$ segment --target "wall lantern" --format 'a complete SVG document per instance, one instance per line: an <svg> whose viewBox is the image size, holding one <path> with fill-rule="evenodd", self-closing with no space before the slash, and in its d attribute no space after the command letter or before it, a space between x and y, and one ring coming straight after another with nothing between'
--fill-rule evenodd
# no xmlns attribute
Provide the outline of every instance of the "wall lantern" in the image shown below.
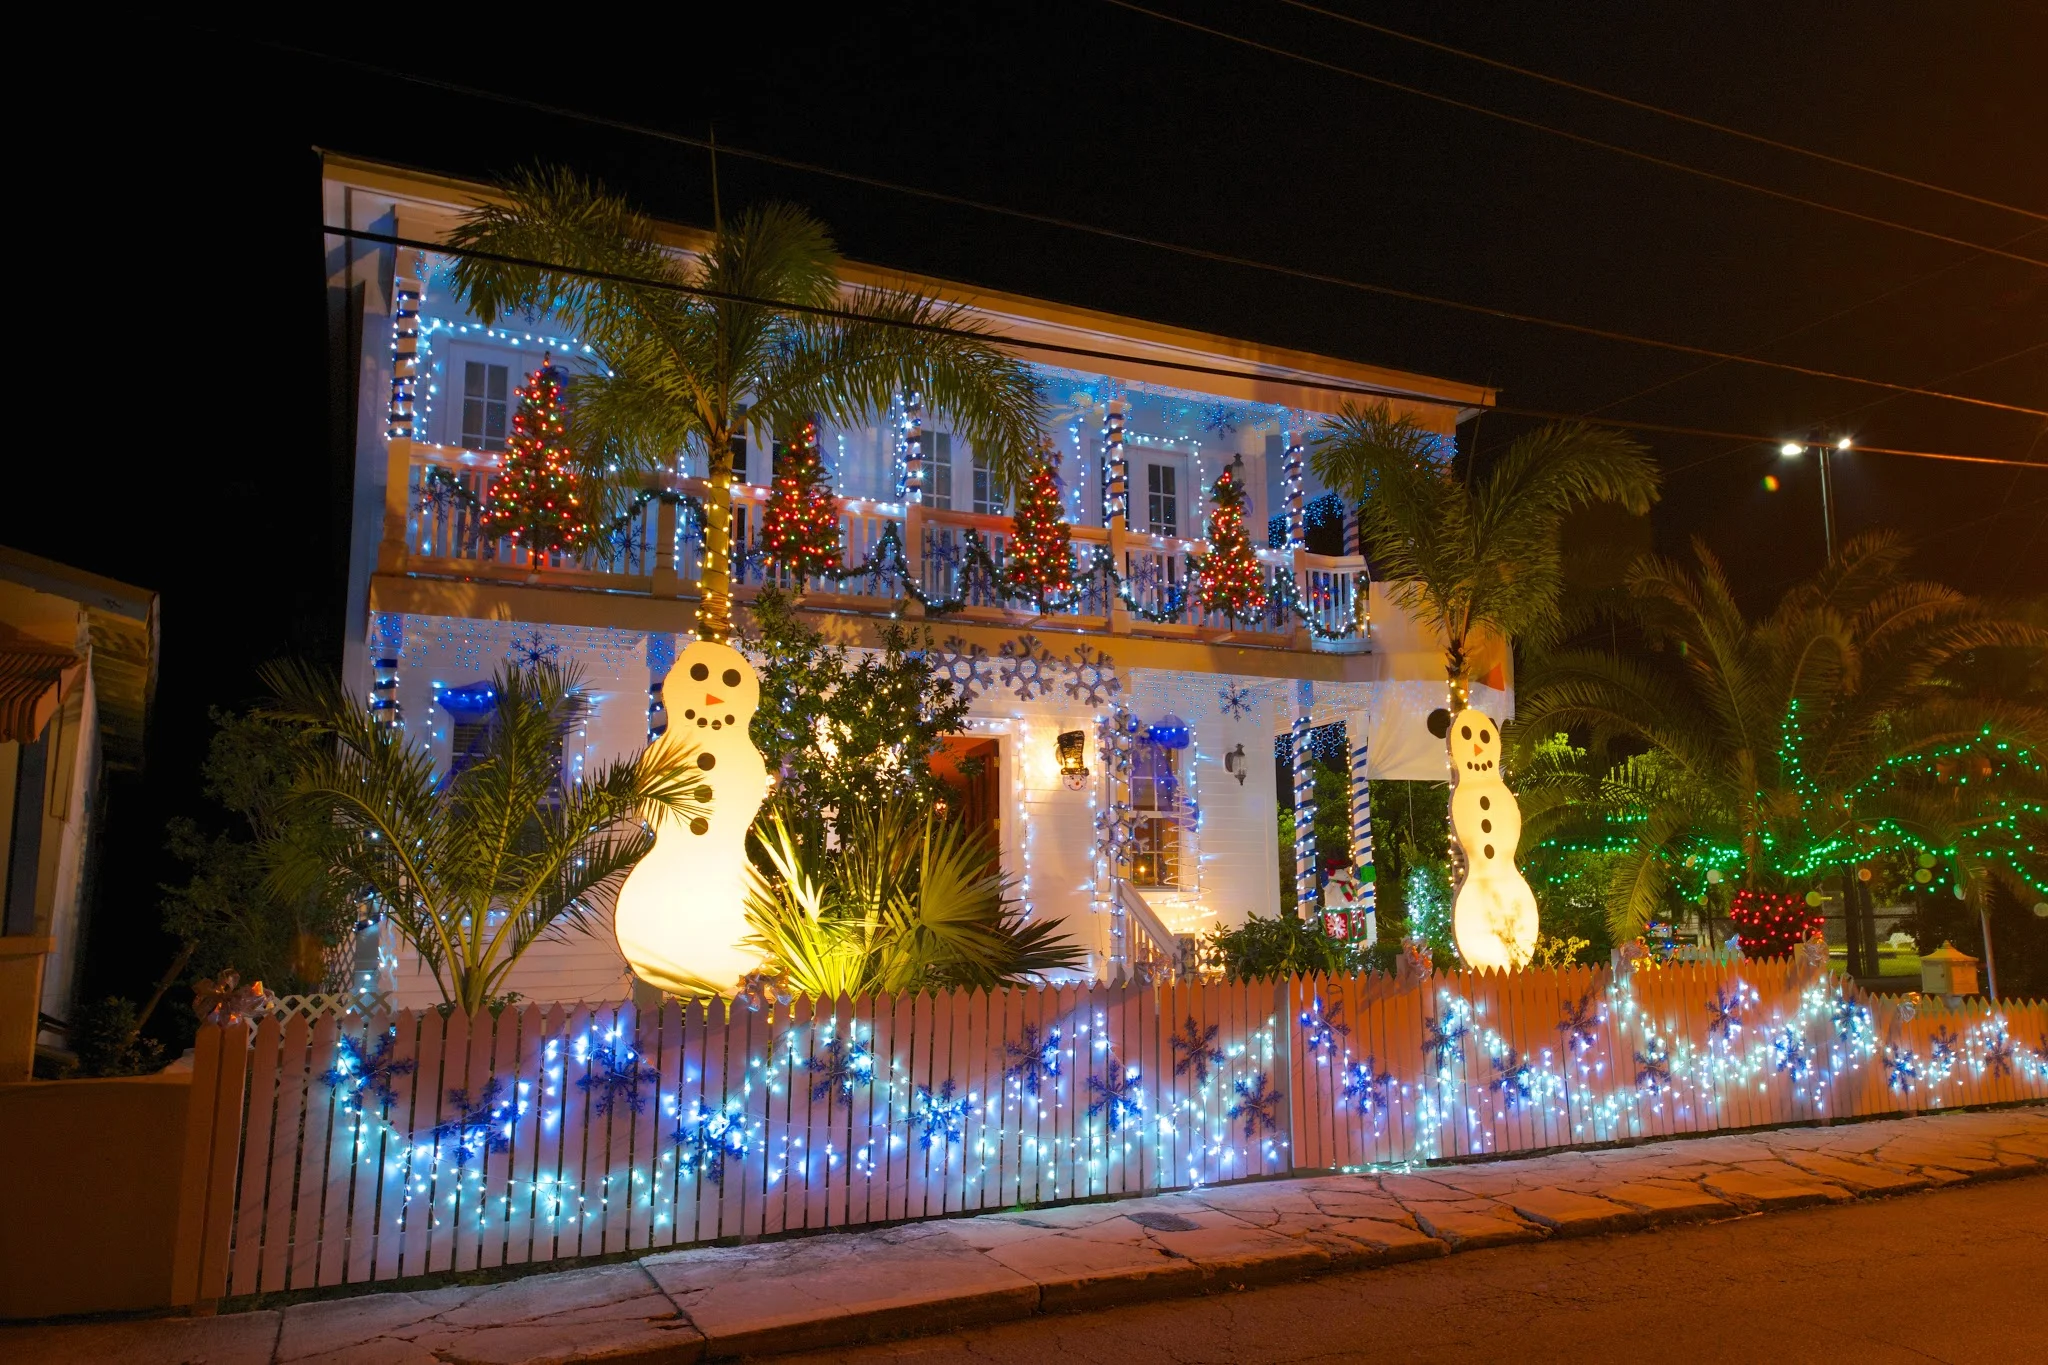
<svg viewBox="0 0 2048 1365"><path fill-rule="evenodd" d="M1059 768L1067 789L1077 791L1082 789L1089 775L1085 761L1086 739L1085 732L1080 730L1061 732L1055 742Z"/></svg>
<svg viewBox="0 0 2048 1365"><path fill-rule="evenodd" d="M1226 772L1234 777L1241 787L1245 781L1248 769L1247 759L1244 745L1240 742L1224 755L1224 765Z"/></svg>

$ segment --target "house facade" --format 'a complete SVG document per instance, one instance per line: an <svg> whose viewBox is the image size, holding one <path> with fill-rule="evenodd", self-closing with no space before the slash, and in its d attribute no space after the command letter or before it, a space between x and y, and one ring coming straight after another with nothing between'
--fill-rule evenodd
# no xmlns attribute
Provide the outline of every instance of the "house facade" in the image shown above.
<svg viewBox="0 0 2048 1365"><path fill-rule="evenodd" d="M1342 721L1354 780L1353 863L1371 867L1367 778L1444 780L1445 753L1424 722L1444 696L1441 647L1390 601L1304 462L1307 435L1345 399L1383 400L1451 443L1457 422L1494 401L1491 390L923 279L908 283L967 303L1039 377L1071 525L1078 591L1049 610L1006 598L987 570L1002 562L1013 521L984 460L945 420L906 395L864 427L822 429L822 453L839 502L847 578L810 587L803 608L837 643L873 648L883 622L906 618L930 635L933 662L971 704L967 729L939 755L977 819L987 818L1032 917L1059 919L1104 979L1159 968L1185 953L1193 935L1276 912L1287 866L1306 906L1322 884L1312 849L1280 850L1275 808L1291 796L1273 758L1277 738L1302 755L1308 730ZM701 456L680 456L597 552L541 563L478 530L474 508L498 466L521 385L546 361L574 373L597 362L577 336L543 318L482 325L447 286L450 260L431 249L488 190L375 164L329 159L324 184L328 237L335 333L353 341L355 460L347 662L350 684L444 765L458 761L482 682L507 662L573 662L590 690L588 711L563 752L564 774L635 752L664 727L660 684L695 624L701 549L692 514L708 491ZM1253 622L1204 614L1188 592L1190 560L1203 553L1211 486L1229 468L1247 486L1269 605ZM619 1000L632 984L613 942L601 933L537 945L507 984L529 1000ZM733 518L739 610L774 574L751 549L770 479L776 433L750 425L737 452ZM393 991L402 1005L439 1000L432 978L387 934L367 933L358 949L359 986ZM1480 663L1474 704L1502 715L1513 706L1505 650ZM902 284L904 277L848 266L848 286ZM1371 934L1370 889L1360 895L1355 929ZM673 248L689 252L702 236L674 229Z"/></svg>

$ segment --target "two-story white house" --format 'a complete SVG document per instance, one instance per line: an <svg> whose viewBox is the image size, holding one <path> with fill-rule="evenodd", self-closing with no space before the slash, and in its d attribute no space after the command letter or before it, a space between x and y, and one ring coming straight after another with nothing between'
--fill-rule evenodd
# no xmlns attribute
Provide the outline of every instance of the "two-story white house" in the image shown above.
<svg viewBox="0 0 2048 1365"><path fill-rule="evenodd" d="M988 590L963 551L972 535L999 561L1013 522L984 461L940 419L894 409L867 426L822 433L850 566L865 562L893 529L922 605L898 573L859 577L803 600L835 640L872 645L877 623L901 612L930 627L937 665L971 703L971 719L946 756L981 758L977 806L995 812L1004 863L1036 918L1055 918L1089 950L1096 973L1113 977L1174 956L1190 935L1278 910L1275 736L1343 720L1354 764L1354 860L1371 863L1365 777L1443 780L1445 755L1424 719L1444 698L1441 650L1388 601L1357 553L1311 553L1307 509L1319 493L1302 451L1315 424L1347 398L1382 399L1442 436L1448 453L1457 423L1494 401L1490 389L919 278L912 284L970 304L1041 378L1079 566L1114 566L1067 608L1042 615ZM489 188L331 156L324 171L327 225L373 236L328 236L329 287L338 335L356 337L354 502L346 650L349 679L445 764L461 751L469 689L508 660L573 659L592 691L588 717L564 758L567 773L645 745L662 679L695 622L699 549L673 499L652 499L606 551L536 574L511 544L482 538L464 504L437 493L436 467L481 491L501 457L518 389L546 355L571 370L590 361L581 341L550 323L481 325L447 287L447 258L373 237L436 243ZM1206 618L1185 593L1189 556L1201 554L1210 486L1235 463L1252 498L1248 523L1257 544L1277 516L1280 546L1262 549L1272 603L1257 623ZM621 999L631 981L608 935L540 944L508 983L530 1000ZM734 500L736 544L759 524L775 432L747 430ZM430 977L389 939L380 971L407 1005L439 999ZM1476 705L1511 710L1506 652L1481 663ZM704 469L679 460L663 489L702 497ZM1086 776L1062 771L1059 736L1084 735ZM764 572L751 556L735 582L742 615ZM849 286L902 282L902 274L848 266ZM1317 886L1311 846L1296 859L1305 904ZM922 495L905 495L906 454L922 458ZM677 226L668 235L678 252L703 244L702 235ZM1325 525L1322 549L1357 550L1348 526L1335 546ZM1135 738L1123 749L1099 742L1115 726ZM1110 496L1110 472L1123 474L1124 499Z"/></svg>

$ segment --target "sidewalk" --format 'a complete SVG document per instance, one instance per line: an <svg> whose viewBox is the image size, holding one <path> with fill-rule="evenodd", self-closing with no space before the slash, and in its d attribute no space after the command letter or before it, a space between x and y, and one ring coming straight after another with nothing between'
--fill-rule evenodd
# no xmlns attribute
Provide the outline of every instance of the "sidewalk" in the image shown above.
<svg viewBox="0 0 2048 1365"><path fill-rule="evenodd" d="M0 1329L0 1358L28 1362L250 1365L374 1362L378 1365L517 1365L580 1361L682 1362L788 1351L1238 1287L1549 1238L1625 1232L1681 1220L1723 1218L2048 1171L2048 1105L1762 1132L1381 1175L1311 1177L764 1243L649 1255L631 1262L535 1275L496 1284L370 1295L204 1319L166 1319Z"/></svg>

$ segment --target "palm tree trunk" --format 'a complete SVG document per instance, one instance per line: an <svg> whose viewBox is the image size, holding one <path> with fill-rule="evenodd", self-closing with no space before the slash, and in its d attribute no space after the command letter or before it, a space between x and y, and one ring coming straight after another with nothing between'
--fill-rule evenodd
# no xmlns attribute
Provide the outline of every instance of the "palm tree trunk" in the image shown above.
<svg viewBox="0 0 2048 1365"><path fill-rule="evenodd" d="M732 633L731 613L732 571L731 498L733 479L730 431L714 431L710 441L709 488L704 507L704 536L697 632L699 639L728 642Z"/></svg>

